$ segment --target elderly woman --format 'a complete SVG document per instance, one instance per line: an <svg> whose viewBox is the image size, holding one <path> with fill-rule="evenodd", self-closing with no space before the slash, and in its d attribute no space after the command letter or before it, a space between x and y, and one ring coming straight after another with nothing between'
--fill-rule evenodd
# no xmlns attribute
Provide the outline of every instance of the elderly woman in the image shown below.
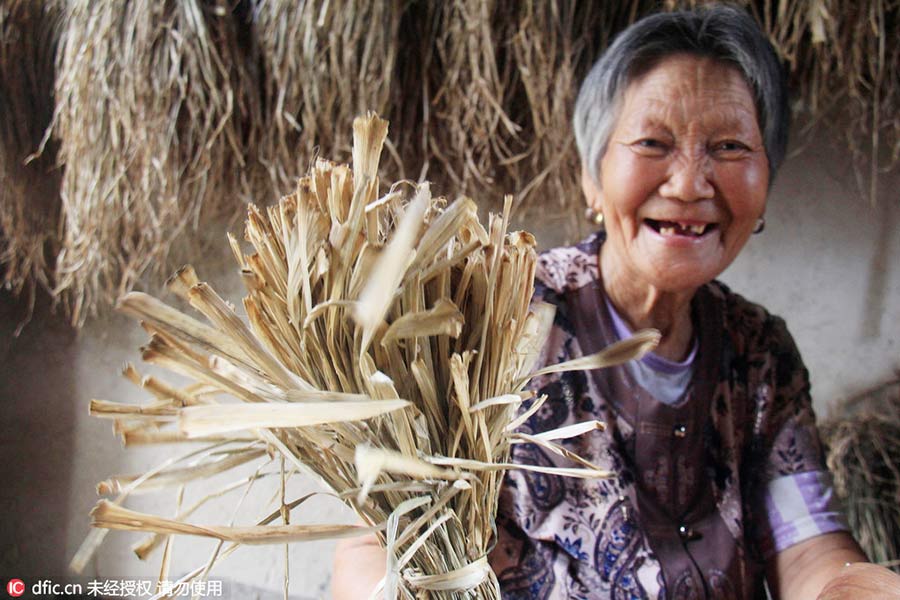
<svg viewBox="0 0 900 600"><path fill-rule="evenodd" d="M776 598L815 598L825 587L854 586L854 579L866 581L872 565L845 566L865 560L837 508L815 425L806 371L783 321L714 280L735 258L753 233L762 231L768 190L785 153L789 118L784 78L775 52L750 17L736 8L715 7L703 10L660 14L641 20L620 35L591 70L578 96L574 128L582 163L582 186L589 209L602 220L602 230L577 246L550 250L540 257L536 299L557 305L556 320L541 360L551 364L596 351L642 328L655 328L663 334L658 348L640 361L608 370L545 376L532 384L550 400L525 426L536 432L594 418L608 423L606 431L570 441L571 450L617 475L607 480L566 479L518 470L508 474L500 507L497 544L490 558L506 598L765 598L764 581ZM363 597L384 572L375 543L345 543L336 560L335 596ZM563 465L565 460L524 444L515 448L514 461ZM883 569L877 572L888 580L895 576Z"/></svg>

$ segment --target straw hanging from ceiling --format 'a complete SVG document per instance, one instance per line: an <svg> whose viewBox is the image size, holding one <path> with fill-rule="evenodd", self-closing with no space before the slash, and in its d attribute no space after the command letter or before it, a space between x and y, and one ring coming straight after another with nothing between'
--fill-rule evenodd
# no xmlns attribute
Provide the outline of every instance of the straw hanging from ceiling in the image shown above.
<svg viewBox="0 0 900 600"><path fill-rule="evenodd" d="M349 0L290 2L203 0L143 3L38 0L6 3L1 10L0 80L9 103L1 108L4 201L0 209L4 281L14 292L42 285L64 302L76 324L145 277L151 283L171 267L170 257L203 225L235 218L248 197L275 197L288 191L321 151L343 160L350 150L349 129L352 116L374 108L395 124L381 173L394 179L427 177L436 187L497 198L514 193L517 218L525 220L554 206L554 226L579 236L580 188L570 122L576 88L598 54L623 27L653 10L698 4L695 0L596 4L550 1L469 0L359 3ZM874 199L878 174L900 165L900 46L889 42L899 36L900 0L779 0L743 2L768 33L789 68L797 115L806 132L836 127L856 160L859 188ZM38 149L55 93L55 118L49 143L27 168L21 159Z"/></svg>

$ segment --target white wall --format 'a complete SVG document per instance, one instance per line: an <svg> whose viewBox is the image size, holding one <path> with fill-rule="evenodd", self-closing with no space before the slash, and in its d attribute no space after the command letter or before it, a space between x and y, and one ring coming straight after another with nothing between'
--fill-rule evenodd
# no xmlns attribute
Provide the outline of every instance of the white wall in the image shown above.
<svg viewBox="0 0 900 600"><path fill-rule="evenodd" d="M811 371L814 397L820 417L831 402L889 379L900 366L900 193L900 173L882 176L880 206L871 207L858 196L845 152L824 142L812 145L786 164L776 183L769 206L766 231L754 238L724 278L734 289L785 318ZM0 573L19 576L59 577L89 529L88 512L97 499L93 485L113 473L140 472L167 453L123 450L111 433L109 423L87 416L90 398L136 402L144 396L117 375L125 359L139 363L138 348L147 337L131 320L116 315L92 322L77 336L40 305L35 319L17 340L9 337L24 307L3 295L0 312L0 399L3 403L1 459L6 466L5 484L0 487L0 509L4 510L0 551ZM332 542L297 544L291 550L291 592L294 598L326 598ZM219 576L268 590L280 590L284 548L242 550L222 565ZM113 532L86 574L103 578L151 577L158 567L158 556L141 565L128 548L140 535ZM318 497L296 515L297 522L346 522L350 517L332 498ZM209 541L177 540L172 573L181 573L201 563L211 550ZM174 511L174 496L166 494L159 499L140 497L130 506L169 515ZM238 298L235 275L201 269L201 273L234 300ZM227 522L236 501L236 496L195 519L207 523ZM547 245L559 239L560 231L546 219L537 230ZM299 480L287 496L296 497L313 488L311 483ZM260 507L275 487L270 487L247 504ZM200 496L204 490L188 488L186 503ZM244 523L263 509L241 512ZM232 597L254 597L247 589Z"/></svg>

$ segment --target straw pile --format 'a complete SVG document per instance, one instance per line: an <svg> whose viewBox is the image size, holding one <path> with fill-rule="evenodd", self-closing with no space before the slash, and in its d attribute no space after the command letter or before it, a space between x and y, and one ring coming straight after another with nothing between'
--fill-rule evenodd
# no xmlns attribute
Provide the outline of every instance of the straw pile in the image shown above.
<svg viewBox="0 0 900 600"><path fill-rule="evenodd" d="M595 431L603 425L595 420L533 435L514 432L545 401L524 389L532 375L575 369L599 368L638 356L658 341L656 332L645 332L591 356L531 372L553 316L552 306L529 308L535 264L534 239L529 233L508 233L510 198L502 216L492 216L486 230L478 221L473 200L463 197L449 205L431 196L429 184L395 183L381 196L377 168L388 124L371 114L354 122L353 167L319 160L293 193L265 211L249 207L245 238L254 248L246 255L234 239L230 240L248 292L242 303L249 325L189 267L183 268L169 281L169 288L207 318L207 325L145 294L133 292L121 299L120 309L139 318L152 336L142 359L191 379L189 386L178 389L126 367L126 376L153 394L153 401L142 406L95 400L90 404L93 415L113 419L126 444L202 441L208 444L141 476L119 476L102 483L99 491L118 497L100 501L92 513L95 527L153 532L136 550L142 558L172 534L202 535L222 541L209 562L186 576L197 577L239 544L277 543L375 533L388 551L384 596L462 598L466 589L485 599L499 597L497 583L486 559L493 537L497 496L512 444L531 443L571 459L573 468L517 467L576 477L603 477L609 474L566 450L557 440ZM194 525L185 521L192 508L173 520L127 510L121 504L132 492L183 485L255 460L270 464L276 455L281 461L281 506L263 512L257 524L247 527ZM285 466L317 477L357 512L366 526L290 525L291 510L304 501L284 498ZM95 533L72 563L79 569L102 536Z"/></svg>
<svg viewBox="0 0 900 600"><path fill-rule="evenodd" d="M845 502L849 522L854 534L870 560L890 567L900 573L900 382L893 382L866 394L842 402L831 417L820 426L823 439L829 447L828 465L833 474L837 493Z"/></svg>

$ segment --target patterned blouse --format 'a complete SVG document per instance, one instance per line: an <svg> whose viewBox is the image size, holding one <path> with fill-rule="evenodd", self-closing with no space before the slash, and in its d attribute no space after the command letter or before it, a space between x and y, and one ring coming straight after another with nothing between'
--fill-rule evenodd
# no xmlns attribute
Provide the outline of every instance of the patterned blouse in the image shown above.
<svg viewBox="0 0 900 600"><path fill-rule="evenodd" d="M498 540L490 558L505 598L573 599L628 598L765 598L763 579L765 561L780 550L821 533L848 529L835 503L816 428L809 392L808 375L783 321L715 281L700 288L692 301L692 316L699 342L693 375L684 397L673 405L660 402L632 379L624 367L550 375L534 379L532 387L549 400L522 428L532 434L585 420L600 419L607 429L560 442L568 449L617 475L609 479L576 479L512 470L504 483L498 515ZM617 340L604 295L597 257L604 235L596 234L576 246L550 250L540 256L535 299L555 304L558 310L540 364L552 364L597 351ZM514 446L514 462L572 467L568 460L529 444Z"/></svg>

